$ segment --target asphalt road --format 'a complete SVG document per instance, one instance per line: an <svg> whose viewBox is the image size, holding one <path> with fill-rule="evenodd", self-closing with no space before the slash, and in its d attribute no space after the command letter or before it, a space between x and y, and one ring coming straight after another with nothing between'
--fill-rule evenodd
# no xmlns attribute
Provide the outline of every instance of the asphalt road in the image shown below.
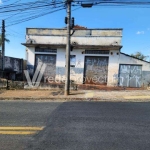
<svg viewBox="0 0 150 150"><path fill-rule="evenodd" d="M142 103L102 102L68 102L60 103L46 102L42 103L32 102L0 102L0 126L45 126L45 128L33 135L0 135L0 149L5 150L9 149L12 150L19 150L23 149L30 150L150 150L150 103Z"/></svg>
<svg viewBox="0 0 150 150"><path fill-rule="evenodd" d="M61 103L44 102L27 102L21 101L17 102L13 101L0 101L0 127L41 127L46 126L47 123L51 114ZM22 150L26 147L28 142L33 140L35 134L28 135L24 134L19 135L21 134L10 135L5 132L4 134L0 134L0 150ZM10 132L15 132L12 130L10 130ZM18 130L17 128L17 131L15 130L16 133ZM2 130L3 132L6 130ZM1 132L1 128L0 130Z"/></svg>

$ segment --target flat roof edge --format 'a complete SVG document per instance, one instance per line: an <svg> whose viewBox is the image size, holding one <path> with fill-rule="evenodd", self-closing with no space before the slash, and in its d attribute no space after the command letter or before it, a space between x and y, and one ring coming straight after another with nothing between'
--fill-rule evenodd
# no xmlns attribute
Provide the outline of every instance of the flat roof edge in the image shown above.
<svg viewBox="0 0 150 150"><path fill-rule="evenodd" d="M123 28L88 28L86 29L72 29L75 30L123 30ZM25 28L28 29L43 29L56 30L66 30L66 28Z"/></svg>

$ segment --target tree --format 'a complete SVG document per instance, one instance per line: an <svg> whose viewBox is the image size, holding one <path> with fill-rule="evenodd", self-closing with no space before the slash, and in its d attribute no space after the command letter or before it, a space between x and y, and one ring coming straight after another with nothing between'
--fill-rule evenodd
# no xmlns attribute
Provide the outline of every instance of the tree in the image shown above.
<svg viewBox="0 0 150 150"><path fill-rule="evenodd" d="M146 60L149 56L146 56L140 52L136 52L135 54L131 54L131 56L142 60Z"/></svg>
<svg viewBox="0 0 150 150"><path fill-rule="evenodd" d="M0 34L0 46L2 46L2 34ZM9 43L11 41L9 39L5 38L5 41Z"/></svg>

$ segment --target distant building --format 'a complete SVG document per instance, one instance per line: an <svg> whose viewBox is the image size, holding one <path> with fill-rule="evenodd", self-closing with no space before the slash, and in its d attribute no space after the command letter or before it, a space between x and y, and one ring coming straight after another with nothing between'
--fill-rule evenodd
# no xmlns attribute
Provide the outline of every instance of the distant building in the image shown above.
<svg viewBox="0 0 150 150"><path fill-rule="evenodd" d="M150 82L150 63L145 61L139 60L121 52L122 44L121 46L122 34L122 29L89 29L82 27L78 26L71 31L72 34L71 39L71 44L70 67L70 72L71 80L73 80L78 84L91 84L113 86L138 87L146 85ZM21 43L26 46L26 50L27 68L30 72L30 76L33 76L35 69L39 62L47 63L47 66L44 75L44 80L51 78L56 82L61 81L65 79L65 64L66 40L66 36L67 32L66 29L60 29L38 28L26 28L26 43Z"/></svg>
<svg viewBox="0 0 150 150"><path fill-rule="evenodd" d="M2 59L0 56L0 77L5 78L11 80L13 80L22 81L24 77L24 72L22 71L26 69L25 64L25 60L17 58L5 56L4 59L4 72L2 69Z"/></svg>

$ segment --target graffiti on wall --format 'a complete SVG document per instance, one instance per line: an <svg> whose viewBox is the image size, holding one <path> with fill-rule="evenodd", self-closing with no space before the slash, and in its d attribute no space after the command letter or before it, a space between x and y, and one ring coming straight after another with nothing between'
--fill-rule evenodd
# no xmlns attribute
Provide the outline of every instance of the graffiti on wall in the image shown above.
<svg viewBox="0 0 150 150"><path fill-rule="evenodd" d="M42 63L46 64L46 68L44 74L43 75L43 79L49 78L50 80L50 77L52 81L53 80L55 79L56 71L56 55L50 55L38 54L36 55L35 56L35 67L37 67L38 63L42 62Z"/></svg>
<svg viewBox="0 0 150 150"><path fill-rule="evenodd" d="M121 86L130 87L141 87L142 73L142 66L136 65L120 65L119 81L119 85Z"/></svg>
<svg viewBox="0 0 150 150"><path fill-rule="evenodd" d="M108 57L98 57L86 56L85 59L85 75L84 80L85 80L84 82L88 84L106 84L107 82L108 66Z"/></svg>

